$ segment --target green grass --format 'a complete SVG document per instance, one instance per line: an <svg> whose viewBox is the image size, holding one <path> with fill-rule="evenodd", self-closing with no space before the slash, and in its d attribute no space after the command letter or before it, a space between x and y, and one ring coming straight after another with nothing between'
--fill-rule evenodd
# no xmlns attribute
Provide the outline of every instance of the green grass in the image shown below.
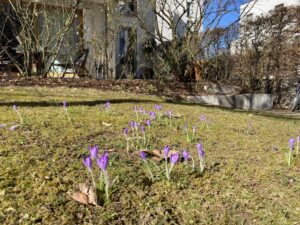
<svg viewBox="0 0 300 225"><path fill-rule="evenodd" d="M0 224L154 224L279 224L300 224L300 158L289 168L285 159L289 137L299 135L300 121L295 119L278 118L216 108L185 104L168 103L158 97L125 93L103 92L89 89L47 88L35 88L1 87L0 92L0 124L8 124L7 128L0 128ZM170 182L166 180L162 174L156 173L157 179L153 183L149 181L137 151L126 154L126 142L121 130L128 125L128 121L135 119L134 106L141 106L152 111L154 104L161 104L164 110L171 109L184 117L174 120L173 126L166 126L164 122L157 122L150 130L150 149L162 149L167 144L177 150L188 149L196 159L197 153L195 146L197 142L188 143L182 129L185 122L189 125L198 125L196 137L202 141L206 154L207 167L203 175L193 173L182 163L175 166L172 172ZM119 177L111 190L111 203L100 207L84 206L70 199L68 193L76 190L76 184L91 181L87 171L82 164L82 155L88 153L88 146L98 144L101 150L110 149L109 174L111 178ZM8 127L18 123L18 117L11 108L15 102L18 106L24 120L24 125L16 131L9 131ZM204 114L213 122L209 129L199 127L199 114ZM72 123L68 121L62 107L63 99L70 103L69 111ZM113 108L110 112L101 110L106 100L110 100ZM104 126L102 122L112 123L111 127ZM249 122L254 126L251 130L248 126Z"/></svg>

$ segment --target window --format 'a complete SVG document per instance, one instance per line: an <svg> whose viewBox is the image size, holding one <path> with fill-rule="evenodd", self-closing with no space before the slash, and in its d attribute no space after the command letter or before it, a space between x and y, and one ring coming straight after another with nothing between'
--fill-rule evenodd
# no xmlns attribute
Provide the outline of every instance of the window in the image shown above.
<svg viewBox="0 0 300 225"><path fill-rule="evenodd" d="M119 12L123 13L124 14L130 14L136 11L136 1L134 0L127 0L123 1L120 1L119 6Z"/></svg>
<svg viewBox="0 0 300 225"><path fill-rule="evenodd" d="M190 17L191 13L191 7L192 3L188 1L187 4L187 10L186 8L187 13L187 17Z"/></svg>

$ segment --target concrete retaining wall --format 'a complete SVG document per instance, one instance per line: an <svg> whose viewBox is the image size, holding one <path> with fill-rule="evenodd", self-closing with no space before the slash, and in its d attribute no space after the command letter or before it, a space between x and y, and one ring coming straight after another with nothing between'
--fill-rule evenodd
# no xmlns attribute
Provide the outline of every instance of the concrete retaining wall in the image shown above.
<svg viewBox="0 0 300 225"><path fill-rule="evenodd" d="M185 99L190 102L204 104L224 107L235 108L253 110L271 110L273 106L273 96L269 94L246 94L242 95L219 95L197 96L189 96Z"/></svg>

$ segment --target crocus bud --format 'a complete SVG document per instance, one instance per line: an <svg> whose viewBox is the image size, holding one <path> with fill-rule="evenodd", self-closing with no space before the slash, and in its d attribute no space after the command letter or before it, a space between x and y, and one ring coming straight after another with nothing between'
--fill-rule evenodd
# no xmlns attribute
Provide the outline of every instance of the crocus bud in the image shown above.
<svg viewBox="0 0 300 225"><path fill-rule="evenodd" d="M92 160L90 156L86 156L88 157L83 158L83 162L85 166L86 166L89 171L91 171L92 167Z"/></svg>
<svg viewBox="0 0 300 225"><path fill-rule="evenodd" d="M141 151L140 154L141 159L144 160L147 158L147 153L145 151Z"/></svg>
<svg viewBox="0 0 300 225"><path fill-rule="evenodd" d="M171 154L170 159L171 164L175 165L177 163L179 159L179 153L177 152L173 154Z"/></svg>
<svg viewBox="0 0 300 225"><path fill-rule="evenodd" d="M189 156L188 150L187 152L185 149L182 153L182 155L185 161L188 160Z"/></svg>
<svg viewBox="0 0 300 225"><path fill-rule="evenodd" d="M97 164L99 168L103 171L106 171L107 169L108 164L109 160L108 154L106 151L101 157L97 159Z"/></svg>

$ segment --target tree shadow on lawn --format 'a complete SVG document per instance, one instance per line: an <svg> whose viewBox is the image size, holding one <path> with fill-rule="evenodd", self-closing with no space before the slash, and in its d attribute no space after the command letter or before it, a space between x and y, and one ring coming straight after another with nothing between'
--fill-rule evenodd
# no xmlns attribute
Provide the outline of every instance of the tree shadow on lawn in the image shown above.
<svg viewBox="0 0 300 225"><path fill-rule="evenodd" d="M61 107L63 104L63 102L53 101L27 101L29 102L23 101L11 101L9 102L0 102L0 106L13 106L14 104L21 107ZM97 100L93 101L69 101L68 104L70 106L92 106L104 104L107 102L107 100ZM158 101L150 100L129 99L128 99L113 99L108 101L113 104L133 103L158 103Z"/></svg>
<svg viewBox="0 0 300 225"><path fill-rule="evenodd" d="M295 114L294 116L282 114L278 114L273 112L274 111L267 111L251 110L239 109L233 108L229 108L218 106L204 104L198 103L188 102L180 100L178 100L168 99L164 102L169 103L176 105L198 106L204 107L212 109L220 109L220 110L234 113L238 113L251 114L265 117L269 117L277 119L296 120L300 120L300 114Z"/></svg>

